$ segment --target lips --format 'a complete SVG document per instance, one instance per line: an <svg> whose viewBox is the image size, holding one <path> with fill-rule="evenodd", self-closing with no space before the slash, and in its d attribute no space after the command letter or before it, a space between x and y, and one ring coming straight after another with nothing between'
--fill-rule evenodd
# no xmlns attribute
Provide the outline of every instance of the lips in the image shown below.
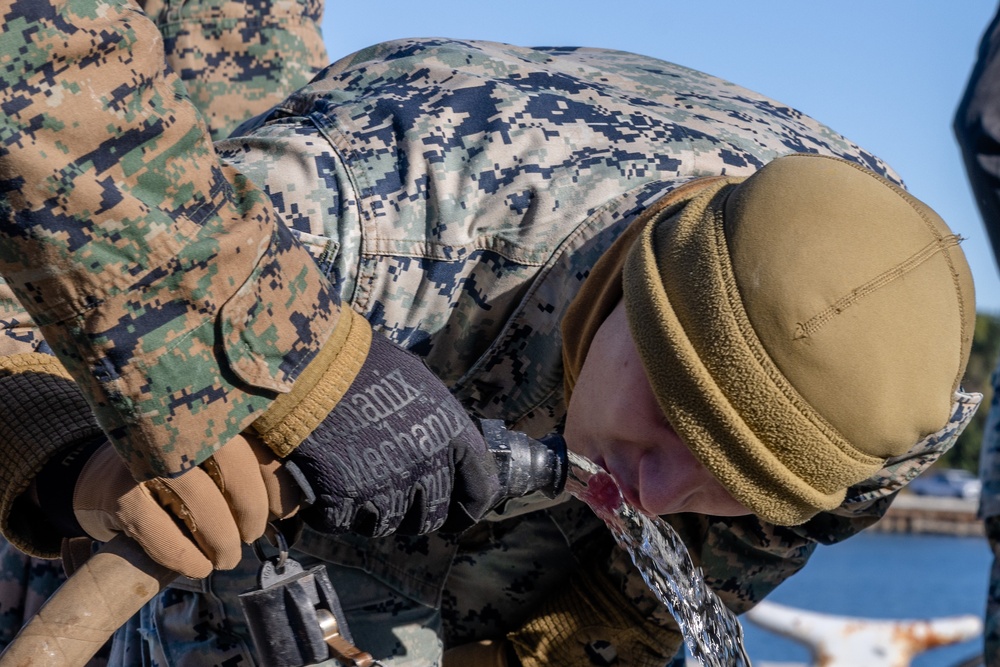
<svg viewBox="0 0 1000 667"><path fill-rule="evenodd" d="M610 473L612 477L618 485L623 496L627 502L637 508L641 509L638 490L636 485L630 481L631 476L624 474L629 469L628 465L623 471L619 466L621 462L615 461L609 465L602 456L597 458L595 462Z"/></svg>

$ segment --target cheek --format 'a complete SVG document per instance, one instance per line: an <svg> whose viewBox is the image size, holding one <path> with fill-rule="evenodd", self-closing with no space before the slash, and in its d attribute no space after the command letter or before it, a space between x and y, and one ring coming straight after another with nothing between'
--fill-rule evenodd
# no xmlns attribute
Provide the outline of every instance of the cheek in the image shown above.
<svg viewBox="0 0 1000 667"><path fill-rule="evenodd" d="M578 385L572 396L567 412L564 434L568 449L593 460L600 454L599 443L603 441L602 434L598 431L602 420L598 413L600 406L591 399L588 392L589 385Z"/></svg>
<svg viewBox="0 0 1000 667"><path fill-rule="evenodd" d="M639 475L639 493L642 507L649 513L658 515L688 512L721 516L736 516L750 514L749 510L737 502L720 483L697 459L674 434L667 444L645 454L641 459Z"/></svg>
<svg viewBox="0 0 1000 667"><path fill-rule="evenodd" d="M609 456L621 445L640 443L646 434L640 427L649 421L637 415L637 406L644 402L635 396L635 379L625 372L613 373L596 364L585 368L571 396L567 412L564 434L568 448L591 459Z"/></svg>
<svg viewBox="0 0 1000 667"><path fill-rule="evenodd" d="M691 479L689 472L682 462L677 461L661 448L646 451L640 461L638 475L639 494L643 509L652 514L667 514L682 511L685 499L690 493Z"/></svg>

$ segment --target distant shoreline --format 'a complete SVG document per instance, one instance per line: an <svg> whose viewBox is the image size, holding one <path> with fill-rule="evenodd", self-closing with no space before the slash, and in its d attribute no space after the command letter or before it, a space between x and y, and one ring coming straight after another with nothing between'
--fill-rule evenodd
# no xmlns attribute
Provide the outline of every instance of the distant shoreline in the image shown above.
<svg viewBox="0 0 1000 667"><path fill-rule="evenodd" d="M976 515L978 501L943 497L921 496L905 492L897 497L884 517L867 530L877 532L912 534L931 534L964 537L984 537L983 523Z"/></svg>

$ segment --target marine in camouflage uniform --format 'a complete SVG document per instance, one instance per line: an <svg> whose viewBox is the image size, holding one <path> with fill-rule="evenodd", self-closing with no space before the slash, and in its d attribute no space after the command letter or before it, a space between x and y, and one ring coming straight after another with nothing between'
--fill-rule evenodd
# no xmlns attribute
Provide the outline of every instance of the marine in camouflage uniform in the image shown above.
<svg viewBox="0 0 1000 667"><path fill-rule="evenodd" d="M963 155L968 176L996 257L1000 262L1000 152L997 147L1000 140L1000 59L996 56L1000 50L1000 12L984 32L976 62L954 118L954 129ZM1000 665L1000 391L1000 364L992 377L993 396L983 435L979 471L983 483L979 512L984 521L986 535L994 555L987 597L984 634L984 657L987 665Z"/></svg>
<svg viewBox="0 0 1000 667"><path fill-rule="evenodd" d="M9 80L4 103L20 111L3 125L5 175L33 164L38 175L9 183L1 269L93 405L98 419L137 475L178 473L268 409L267 394L248 387L282 391L340 322L357 312L377 331L421 356L475 416L497 418L536 437L561 429L565 413L560 323L593 263L627 226L693 178L749 174L779 155L800 151L838 155L898 180L878 159L801 113L740 87L690 69L633 54L593 49L531 49L481 42L406 40L376 46L340 60L270 113L216 146L223 163L219 168L182 86L131 45L153 42L153 28L121 3L108 2L97 19L83 8L68 26L43 14L8 25L47 45L96 24L120 46L52 75L50 50L31 48L30 75ZM511 507L456 539L440 535L367 539L304 532L295 557L328 564L359 645L396 664L436 664L443 645L508 636L525 664L665 664L681 644L674 623L590 511L566 499L550 508ZM945 432L921 442L870 480L851 489L843 506L797 527L775 527L755 517L669 516L725 603L744 612L805 564L817 544L843 540L879 519L896 491L945 451L974 406L965 398ZM170 587L118 634L115 664L251 664L253 659L234 594L252 586L256 563L249 555L237 570ZM94 116L118 134L114 143L71 132L80 108L63 109L94 61L116 65L99 75L108 88ZM36 548L45 535L18 533L16 496L52 448L43 443L7 472L14 494L3 507L7 536ZM207 247L151 251L193 220L209 237ZM219 245L234 226L245 226L257 242L226 250ZM298 321L297 312L310 315L295 337L267 327L268 322ZM8 336L29 338L30 323L12 307ZM130 376L137 357L151 359L144 384ZM102 246L132 251L127 273ZM130 226L122 227L105 211L128 204ZM60 269L51 275L32 270L41 257ZM37 151L39 136L70 150ZM45 197L25 194L30 183L46 183ZM16 53L10 29L0 54ZM80 41L76 55L105 47ZM200 323L222 321L219 338ZM265 230L274 230L270 248L261 252Z"/></svg>

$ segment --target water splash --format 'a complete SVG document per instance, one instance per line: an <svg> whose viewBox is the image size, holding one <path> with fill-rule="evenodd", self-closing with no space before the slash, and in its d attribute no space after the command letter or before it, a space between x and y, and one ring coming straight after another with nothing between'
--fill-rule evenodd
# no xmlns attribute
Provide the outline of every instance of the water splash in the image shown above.
<svg viewBox="0 0 1000 667"><path fill-rule="evenodd" d="M685 547L670 525L657 517L648 516L624 501L617 483L608 473L586 458L569 452L570 469L565 489L584 502L605 522L619 545L627 551L649 587L677 620L689 651L705 667L751 667L744 648L742 626L707 585L699 568L694 566Z"/></svg>

